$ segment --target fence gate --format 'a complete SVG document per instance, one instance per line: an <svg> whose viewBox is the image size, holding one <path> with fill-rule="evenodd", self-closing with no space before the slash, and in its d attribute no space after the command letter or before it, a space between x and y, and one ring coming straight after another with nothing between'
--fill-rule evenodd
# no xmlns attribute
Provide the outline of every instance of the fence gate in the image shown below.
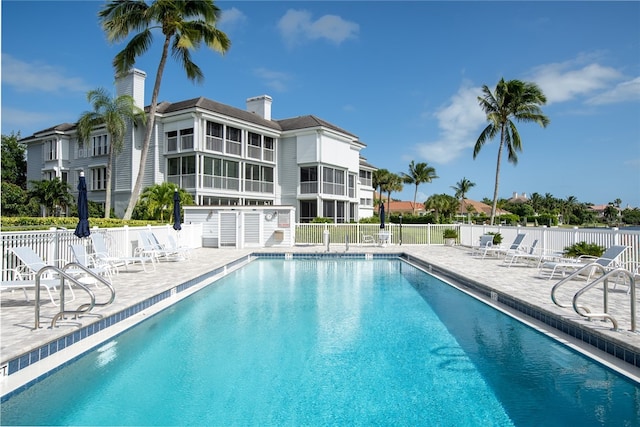
<svg viewBox="0 0 640 427"><path fill-rule="evenodd" d="M220 212L219 223L220 236L219 247L237 247L237 212Z"/></svg>

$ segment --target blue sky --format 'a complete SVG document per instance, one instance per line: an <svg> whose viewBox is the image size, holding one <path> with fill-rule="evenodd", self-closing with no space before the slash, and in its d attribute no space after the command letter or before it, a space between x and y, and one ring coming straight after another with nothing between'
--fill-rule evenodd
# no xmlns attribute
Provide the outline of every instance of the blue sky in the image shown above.
<svg viewBox="0 0 640 427"><path fill-rule="evenodd" d="M509 198L513 193L549 193L558 198L576 197L581 202L605 204L619 198L624 206L640 206L640 2L405 2L359 1L347 2L223 1L215 3L224 11L219 26L229 37L233 45L225 57L203 48L193 55L206 76L202 86L189 81L177 63L170 58L163 79L159 99L175 102L201 96L243 109L247 98L268 93L273 99L272 113L274 120L313 114L359 136L368 147L361 153L374 165L397 173L408 171L409 161L425 162L434 167L439 178L419 187L418 202L438 193L454 194L451 188L464 177L475 183L467 197L478 200L493 196L498 140L486 144L475 160L472 155L474 143L487 122L477 100L483 84L493 89L501 77L536 82L549 99L543 110L552 122L545 130L534 124L518 124L523 144L517 167L502 159L499 197ZM125 44L109 45L96 17L105 2L91 1L2 1L1 134L19 133L24 137L59 123L74 122L87 109L86 92L101 86L113 91L112 59ZM135 65L148 73L145 102L149 102L160 52L158 41ZM414 186L392 196L412 201Z"/></svg>

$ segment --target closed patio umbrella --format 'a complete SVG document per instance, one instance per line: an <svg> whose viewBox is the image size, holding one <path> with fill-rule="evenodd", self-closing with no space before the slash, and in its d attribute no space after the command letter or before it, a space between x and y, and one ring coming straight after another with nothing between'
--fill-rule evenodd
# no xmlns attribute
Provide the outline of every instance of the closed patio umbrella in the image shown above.
<svg viewBox="0 0 640 427"><path fill-rule="evenodd" d="M379 211L380 223L380 229L384 229L385 227L385 212L384 203L381 203Z"/></svg>
<svg viewBox="0 0 640 427"><path fill-rule="evenodd" d="M175 189L174 194L173 203L174 201L173 209L174 223L173 228L177 231L181 230L181 219L180 198L179 193L177 189Z"/></svg>
<svg viewBox="0 0 640 427"><path fill-rule="evenodd" d="M85 179L84 172L80 172L79 182L77 187L78 191L78 213L79 221L75 230L74 235L81 238L87 237L91 234L90 231L88 217L89 217L88 210L87 188Z"/></svg>

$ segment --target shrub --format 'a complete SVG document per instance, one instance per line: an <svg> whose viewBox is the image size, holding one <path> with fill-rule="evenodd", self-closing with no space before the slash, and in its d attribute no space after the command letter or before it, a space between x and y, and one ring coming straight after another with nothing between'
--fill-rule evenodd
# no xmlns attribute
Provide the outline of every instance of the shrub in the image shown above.
<svg viewBox="0 0 640 427"><path fill-rule="evenodd" d="M501 244L502 240L502 237L500 233L498 232L490 232L486 233L489 235L493 235L493 244L497 245Z"/></svg>
<svg viewBox="0 0 640 427"><path fill-rule="evenodd" d="M443 238L448 239L454 239L458 237L458 234L456 230L454 229L445 229L443 232Z"/></svg>
<svg viewBox="0 0 640 427"><path fill-rule="evenodd" d="M568 257L578 257L582 255L588 256L599 257L604 253L605 248L593 243L588 243L583 241L570 246L564 248L564 255Z"/></svg>

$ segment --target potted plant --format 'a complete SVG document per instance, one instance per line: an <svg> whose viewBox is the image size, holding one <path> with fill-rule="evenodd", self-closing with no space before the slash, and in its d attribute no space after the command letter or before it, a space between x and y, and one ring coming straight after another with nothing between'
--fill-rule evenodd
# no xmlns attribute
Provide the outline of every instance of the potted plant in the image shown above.
<svg viewBox="0 0 640 427"><path fill-rule="evenodd" d="M502 237L500 233L498 232L489 232L486 234L491 235L493 235L493 245L500 245L502 242Z"/></svg>
<svg viewBox="0 0 640 427"><path fill-rule="evenodd" d="M458 237L458 235L457 230L453 229L445 229L443 232L443 237L446 245L451 246L455 244Z"/></svg>

